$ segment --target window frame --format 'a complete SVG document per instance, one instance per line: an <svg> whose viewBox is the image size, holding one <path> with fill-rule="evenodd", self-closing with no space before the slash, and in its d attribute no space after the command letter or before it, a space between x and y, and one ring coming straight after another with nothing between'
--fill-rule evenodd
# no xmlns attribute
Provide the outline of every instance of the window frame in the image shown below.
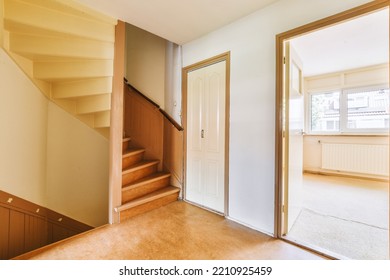
<svg viewBox="0 0 390 280"><path fill-rule="evenodd" d="M355 92L371 90L376 90L385 88L389 89L389 84L377 84L375 85L361 86L344 88L340 88L321 90L307 92L305 96L305 101L306 115L305 128L306 134L311 135L376 135L380 136L389 134L390 128L381 129L377 128L372 128L358 129L348 128L348 94ZM312 131L312 96L322 94L331 93L334 92L339 92L339 116L340 114L339 123L339 131Z"/></svg>

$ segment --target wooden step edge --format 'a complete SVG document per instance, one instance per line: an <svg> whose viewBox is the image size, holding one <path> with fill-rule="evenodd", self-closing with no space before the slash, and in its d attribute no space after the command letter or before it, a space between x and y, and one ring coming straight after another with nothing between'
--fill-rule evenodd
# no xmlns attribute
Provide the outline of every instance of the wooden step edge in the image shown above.
<svg viewBox="0 0 390 280"><path fill-rule="evenodd" d="M131 141L131 138L130 137L126 137L122 139L122 142L126 142Z"/></svg>
<svg viewBox="0 0 390 280"><path fill-rule="evenodd" d="M179 193L180 189L176 187L170 186L164 188L151 193L122 205L118 207L114 208L115 212L120 212L125 210L130 209L135 207L158 199L175 193Z"/></svg>
<svg viewBox="0 0 390 280"><path fill-rule="evenodd" d="M125 174L133 172L143 168L149 167L150 166L159 164L159 160L151 160L149 161L143 161L134 165L133 165L122 171L122 174Z"/></svg>
<svg viewBox="0 0 390 280"><path fill-rule="evenodd" d="M132 183L122 187L122 191L124 192L125 191L131 190L146 184L152 183L159 180L167 178L168 178L172 175L170 173L166 173L160 172L162 173L156 173L149 176L143 178Z"/></svg>
<svg viewBox="0 0 390 280"><path fill-rule="evenodd" d="M129 157L135 155L145 152L145 149L141 148L128 148L127 150L123 152L122 157L123 158Z"/></svg>

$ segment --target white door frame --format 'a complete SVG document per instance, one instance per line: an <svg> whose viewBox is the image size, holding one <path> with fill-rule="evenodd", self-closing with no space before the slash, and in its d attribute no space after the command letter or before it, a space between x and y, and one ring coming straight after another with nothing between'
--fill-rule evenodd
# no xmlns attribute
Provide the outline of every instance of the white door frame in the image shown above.
<svg viewBox="0 0 390 280"><path fill-rule="evenodd" d="M186 164L187 160L187 89L188 83L187 78L189 72L223 61L227 62L226 63L226 73L225 118L225 150L224 177L225 181L224 192L224 216L229 216L229 179L229 144L230 112L230 52L227 52L216 56L185 67L182 71L182 123L184 130L184 179L183 197L186 198L186 184L187 168Z"/></svg>
<svg viewBox="0 0 390 280"><path fill-rule="evenodd" d="M285 118L283 110L283 84L285 79L283 70L284 42L295 37L319 30L323 28L367 14L377 10L390 7L389 0L374 0L374 1L320 20L313 22L280 34L276 35L276 99L275 148L275 221L274 236L309 250L314 250L311 248L307 247L285 238L282 231L283 225L283 159L284 155L283 150L283 119ZM329 258L335 258L331 256L318 251L317 253L327 256Z"/></svg>

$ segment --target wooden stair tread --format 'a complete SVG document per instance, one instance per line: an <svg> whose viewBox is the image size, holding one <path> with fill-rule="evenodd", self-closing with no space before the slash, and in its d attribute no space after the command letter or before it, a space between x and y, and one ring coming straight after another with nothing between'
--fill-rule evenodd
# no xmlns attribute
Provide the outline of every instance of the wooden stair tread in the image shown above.
<svg viewBox="0 0 390 280"><path fill-rule="evenodd" d="M134 207L138 206L145 203L150 202L159 198L170 195L171 194L177 193L181 190L179 188L171 186L166 187L158 190L141 197L133 200L120 206L115 209L118 212L133 208Z"/></svg>
<svg viewBox="0 0 390 280"><path fill-rule="evenodd" d="M171 174L166 172L159 172L157 173L153 173L153 174L142 178L132 183L122 187L122 191L126 191L131 189L136 188L142 185L149 183L151 183L160 179L163 179L171 176Z"/></svg>
<svg viewBox="0 0 390 280"><path fill-rule="evenodd" d="M141 153L145 151L145 149L141 148L131 147L133 148L127 148L126 151L123 152L122 158L124 158L137 154Z"/></svg>
<svg viewBox="0 0 390 280"><path fill-rule="evenodd" d="M144 160L136 164L132 165L126 169L122 171L122 174L125 174L136 171L143 168L154 165L159 163L159 160Z"/></svg>

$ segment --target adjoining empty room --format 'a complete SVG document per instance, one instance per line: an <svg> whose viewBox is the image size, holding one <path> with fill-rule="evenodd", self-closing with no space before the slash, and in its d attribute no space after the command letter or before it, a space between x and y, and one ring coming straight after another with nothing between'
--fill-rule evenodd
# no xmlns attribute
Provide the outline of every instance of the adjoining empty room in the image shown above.
<svg viewBox="0 0 390 280"><path fill-rule="evenodd" d="M285 112L283 147L283 193L282 234L284 238L336 258L345 259L389 259L389 35L389 9L385 8L365 14L284 41L284 52L286 62L284 94Z"/></svg>

